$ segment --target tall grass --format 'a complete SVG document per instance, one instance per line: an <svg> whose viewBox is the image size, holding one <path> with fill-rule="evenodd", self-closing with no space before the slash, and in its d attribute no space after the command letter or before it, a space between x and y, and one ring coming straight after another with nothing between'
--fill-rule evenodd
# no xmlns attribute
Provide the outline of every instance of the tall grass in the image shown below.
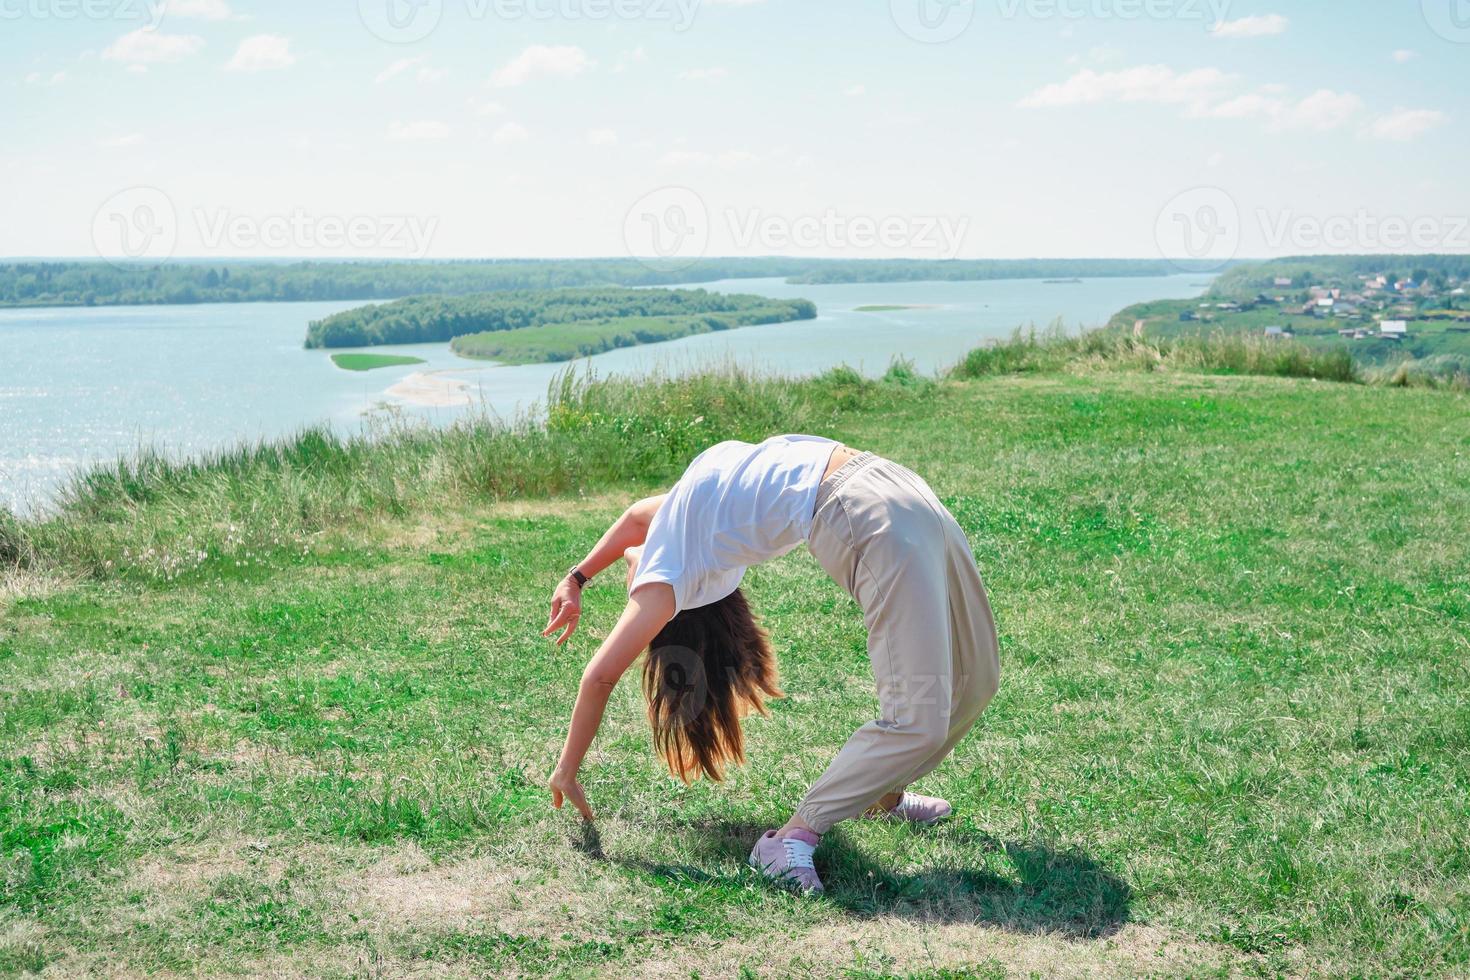
<svg viewBox="0 0 1470 980"><path fill-rule="evenodd" d="M482 413L440 430L401 421L381 423L349 437L324 427L308 428L291 438L239 446L182 460L149 450L80 473L62 492L50 513L23 521L0 509L0 567L21 568L63 564L84 575L135 574L173 579L263 552L310 547L314 535L366 517L431 510L448 502L548 496L671 479L697 451L724 438L755 440L780 431L828 432L842 415L928 394L937 382L916 372L909 361L896 360L881 380L866 379L846 366L806 379L779 378L730 363L705 366L682 376L598 377L585 367L560 372L549 388L545 414L505 419ZM1467 386L1465 366L1422 362L1363 377L1345 350L1320 351L1289 341L1216 335L1168 340L1143 338L1112 329L1072 334L1057 326L1017 330L1010 340L974 349L947 373L956 381L1008 374L1086 370L1171 370L1276 376L1395 385Z"/></svg>
<svg viewBox="0 0 1470 980"><path fill-rule="evenodd" d="M757 440L779 431L826 432L842 413L912 396L926 383L901 362L876 382L843 368L803 381L776 377L732 364L707 366L686 376L598 377L586 368L563 371L550 385L544 418L528 414L506 419L480 413L443 429L400 421L381 423L349 437L324 427L307 428L291 438L242 445L181 460L151 449L81 472L63 489L52 512L24 522L0 510L0 566L61 563L94 575L129 572L170 579L212 568L226 558L307 547L314 534L357 519L430 510L445 502L553 495L672 478L698 450L723 439Z"/></svg>
<svg viewBox="0 0 1470 980"><path fill-rule="evenodd" d="M1373 382L1393 387L1418 387L1453 390L1463 392L1470 391L1470 356L1455 354L1443 354L1419 359L1408 359L1375 371L1370 377Z"/></svg>
<svg viewBox="0 0 1470 980"><path fill-rule="evenodd" d="M1174 339L1143 338L1119 331L1105 329L1069 334L1057 323L1042 331L1033 327L1016 331L1009 340L970 351L951 371L951 376L963 379L1008 374L1061 371L1074 368L1153 369L1161 368L1200 372L1293 377L1348 382L1363 381L1347 349L1319 351L1297 343L1236 335L1207 335Z"/></svg>

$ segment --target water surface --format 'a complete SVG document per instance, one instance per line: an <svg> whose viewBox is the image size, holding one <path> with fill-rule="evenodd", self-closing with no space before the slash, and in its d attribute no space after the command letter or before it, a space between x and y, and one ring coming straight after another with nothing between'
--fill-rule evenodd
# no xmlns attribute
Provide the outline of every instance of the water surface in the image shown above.
<svg viewBox="0 0 1470 980"><path fill-rule="evenodd" d="M78 468L150 445L181 455L293 432L308 424L327 423L349 433L361 429L365 415L386 410L446 425L467 409L415 405L386 392L413 372L444 371L468 382L475 402L503 415L526 409L544 398L548 383L565 365L500 366L456 358L446 344L402 345L375 350L420 356L429 363L357 373L335 368L327 352L302 349L307 323L359 302L297 303L0 310L0 506L29 511ZM705 288L812 299L820 311L816 320L751 327L605 353L590 360L600 373L664 369L676 372L732 357L745 364L802 375L845 362L869 374L880 374L895 356L910 357L923 372L942 369L988 338L1004 337L1019 325L1062 321L1070 327L1095 326L1134 301L1199 295L1204 279L1194 276L1094 280L1052 285L1036 280L799 286L775 279L721 281ZM912 309L856 312L868 305L908 306Z"/></svg>

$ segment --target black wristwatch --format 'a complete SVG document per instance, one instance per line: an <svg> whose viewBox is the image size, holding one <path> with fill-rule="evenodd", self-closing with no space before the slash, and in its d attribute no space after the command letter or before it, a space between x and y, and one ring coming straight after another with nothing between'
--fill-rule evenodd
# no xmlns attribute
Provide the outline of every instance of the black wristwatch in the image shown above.
<svg viewBox="0 0 1470 980"><path fill-rule="evenodd" d="M585 586L589 580L587 576L581 572L579 566L573 566L567 575L574 580L580 588Z"/></svg>

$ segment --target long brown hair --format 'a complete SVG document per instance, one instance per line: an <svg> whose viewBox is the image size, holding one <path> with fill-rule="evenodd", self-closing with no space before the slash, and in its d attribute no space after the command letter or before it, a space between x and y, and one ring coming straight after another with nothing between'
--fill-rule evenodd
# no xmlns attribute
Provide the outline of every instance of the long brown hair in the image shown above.
<svg viewBox="0 0 1470 980"><path fill-rule="evenodd" d="M741 717L752 712L768 715L764 699L781 697L775 662L767 634L757 622L739 588L724 600L678 613L652 641L644 666L643 683L655 749L664 759L673 775L688 783L702 775L720 782L726 764L745 762Z"/></svg>

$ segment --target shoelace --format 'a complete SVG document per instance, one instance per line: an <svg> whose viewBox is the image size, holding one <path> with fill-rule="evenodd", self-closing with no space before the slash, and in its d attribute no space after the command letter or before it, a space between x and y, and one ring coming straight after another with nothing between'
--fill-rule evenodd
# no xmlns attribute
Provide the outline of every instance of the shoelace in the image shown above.
<svg viewBox="0 0 1470 980"><path fill-rule="evenodd" d="M788 838L783 839L788 870L801 869L814 870L813 854L815 850L814 846L800 840Z"/></svg>
<svg viewBox="0 0 1470 980"><path fill-rule="evenodd" d="M906 792L902 792L899 801L893 809L893 813L906 814L914 802L910 794Z"/></svg>

